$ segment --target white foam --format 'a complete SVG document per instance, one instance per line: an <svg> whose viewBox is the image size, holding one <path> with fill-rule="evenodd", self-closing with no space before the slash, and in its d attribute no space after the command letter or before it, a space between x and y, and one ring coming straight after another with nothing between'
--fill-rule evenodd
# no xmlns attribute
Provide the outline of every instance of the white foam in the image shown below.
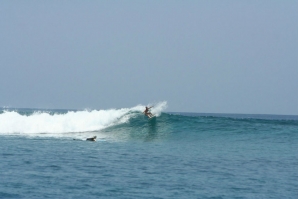
<svg viewBox="0 0 298 199"><path fill-rule="evenodd" d="M0 116L0 135L12 135L45 136L53 136L57 137L66 136L68 137L73 135L73 133L88 132L96 131L98 132L102 129L118 124L128 122L130 118L135 117L140 114L144 111L144 105L140 105L130 108L115 109L103 110L94 110L90 111L86 110L82 111L70 111L64 114L55 114L53 115L46 112L35 112L28 116L22 115L15 111L4 111ZM153 107L152 112L153 114L160 115L161 111L166 108L166 102L160 102Z"/></svg>
<svg viewBox="0 0 298 199"><path fill-rule="evenodd" d="M161 112L167 108L167 102L165 101L161 102L160 102L153 106L151 110L152 114L157 115L155 116L160 116Z"/></svg>

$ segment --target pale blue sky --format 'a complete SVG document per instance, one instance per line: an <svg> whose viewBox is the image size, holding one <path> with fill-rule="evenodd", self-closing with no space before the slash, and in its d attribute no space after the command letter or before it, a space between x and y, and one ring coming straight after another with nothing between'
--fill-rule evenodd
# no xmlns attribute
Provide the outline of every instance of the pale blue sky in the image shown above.
<svg viewBox="0 0 298 199"><path fill-rule="evenodd" d="M0 4L0 74L0 106L31 108L81 108L102 109L129 107L166 100L168 104L168 111L220 113L298 114L298 1L264 0L233 0L177 1L171 0L141 1L137 0L131 1L39 1L23 1L3 0Z"/></svg>

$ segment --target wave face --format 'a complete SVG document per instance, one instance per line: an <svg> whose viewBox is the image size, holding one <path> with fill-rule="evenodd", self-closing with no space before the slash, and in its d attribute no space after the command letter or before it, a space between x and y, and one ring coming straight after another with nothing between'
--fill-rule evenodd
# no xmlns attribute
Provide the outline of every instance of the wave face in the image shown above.
<svg viewBox="0 0 298 199"><path fill-rule="evenodd" d="M209 114L179 113L163 113L167 106L167 102L159 102L152 109L152 113L158 117L150 120L143 114L144 106L140 105L130 108L103 110L86 110L82 111L60 110L56 110L8 109L0 111L0 135L30 136L51 137L63 137L80 139L84 139L87 137L96 135L98 138L116 140L143 140L147 141L154 140L168 140L191 141L201 139L210 138L213 136L224 136L228 137L232 135L243 135L250 136L258 134L265 136L270 132L270 136L285 134L291 134L296 135L298 130L298 116L254 115ZM246 137L245 139L251 139Z"/></svg>

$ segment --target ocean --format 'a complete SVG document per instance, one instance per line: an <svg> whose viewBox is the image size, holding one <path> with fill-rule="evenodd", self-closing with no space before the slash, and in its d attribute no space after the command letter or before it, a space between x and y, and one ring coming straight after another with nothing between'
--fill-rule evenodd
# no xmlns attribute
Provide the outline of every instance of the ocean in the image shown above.
<svg viewBox="0 0 298 199"><path fill-rule="evenodd" d="M178 199L205 198L277 198L298 198L298 116L226 114L178 113L166 112L166 102L160 102L153 107L152 112L157 117L150 120L142 114L144 106L140 105L130 108L102 110L68 110L24 109L4 108L0 109L0 198L117 198L126 199L137 198L147 199L161 198ZM86 141L86 137L98 136L96 142Z"/></svg>

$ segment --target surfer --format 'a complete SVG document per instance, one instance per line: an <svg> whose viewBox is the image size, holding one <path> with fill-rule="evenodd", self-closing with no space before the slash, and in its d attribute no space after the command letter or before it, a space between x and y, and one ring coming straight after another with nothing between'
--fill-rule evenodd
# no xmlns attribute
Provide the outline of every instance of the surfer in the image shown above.
<svg viewBox="0 0 298 199"><path fill-rule="evenodd" d="M154 116L149 110L154 106L148 107L146 105L145 110L143 113L150 118Z"/></svg>
<svg viewBox="0 0 298 199"><path fill-rule="evenodd" d="M87 138L86 141L96 141L96 138L98 137L95 136L91 138Z"/></svg>

